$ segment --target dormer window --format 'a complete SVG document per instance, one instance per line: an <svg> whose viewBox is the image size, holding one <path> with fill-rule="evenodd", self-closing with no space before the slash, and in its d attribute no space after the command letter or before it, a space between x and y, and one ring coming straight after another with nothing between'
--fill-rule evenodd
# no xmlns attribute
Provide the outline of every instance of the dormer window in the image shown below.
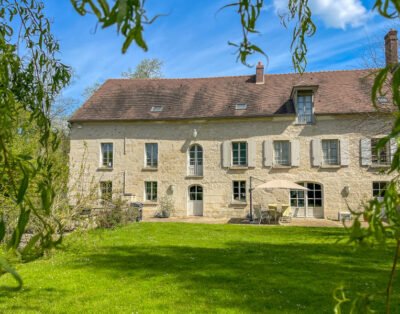
<svg viewBox="0 0 400 314"><path fill-rule="evenodd" d="M163 110L163 106L152 106L150 111L153 112L162 112Z"/></svg>
<svg viewBox="0 0 400 314"><path fill-rule="evenodd" d="M235 110L246 110L247 108L247 104L246 104L240 103L242 104L236 104L235 106Z"/></svg>
<svg viewBox="0 0 400 314"><path fill-rule="evenodd" d="M312 124L314 120L313 115L313 91L309 90L307 91L298 91L297 94L296 104L297 112L297 123L300 124Z"/></svg>
<svg viewBox="0 0 400 314"><path fill-rule="evenodd" d="M379 104L384 105L389 103L388 98L385 96L380 96L376 98L378 99L377 100Z"/></svg>

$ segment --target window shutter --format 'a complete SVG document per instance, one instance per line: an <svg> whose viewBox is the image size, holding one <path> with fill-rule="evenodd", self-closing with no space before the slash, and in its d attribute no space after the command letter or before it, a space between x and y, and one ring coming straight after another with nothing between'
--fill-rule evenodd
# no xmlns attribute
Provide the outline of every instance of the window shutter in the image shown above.
<svg viewBox="0 0 400 314"><path fill-rule="evenodd" d="M264 162L264 166L268 167L272 167L273 163L273 145L272 140L265 140L264 143L263 148Z"/></svg>
<svg viewBox="0 0 400 314"><path fill-rule="evenodd" d="M248 162L247 160L248 166L249 167L255 167L256 148L255 141L251 140L247 142L247 150L248 150L247 154Z"/></svg>
<svg viewBox="0 0 400 314"><path fill-rule="evenodd" d="M291 153L291 166L293 166L298 167L300 164L300 145L299 140L292 140L291 143L290 147Z"/></svg>
<svg viewBox="0 0 400 314"><path fill-rule="evenodd" d="M393 159L393 158L398 148L397 139L393 138L391 138L390 141L390 159L392 163Z"/></svg>
<svg viewBox="0 0 400 314"><path fill-rule="evenodd" d="M342 139L338 142L340 143L340 164L343 166L348 166L350 161L349 146L349 140L347 139Z"/></svg>
<svg viewBox="0 0 400 314"><path fill-rule="evenodd" d="M371 140L368 138L362 138L360 141L361 164L362 166L366 166L371 165Z"/></svg>
<svg viewBox="0 0 400 314"><path fill-rule="evenodd" d="M321 166L322 161L321 154L321 140L319 139L313 139L312 142L312 165L315 166Z"/></svg>
<svg viewBox="0 0 400 314"><path fill-rule="evenodd" d="M229 168L231 165L231 149L232 151L231 142L229 141L224 141L222 144L222 167Z"/></svg>

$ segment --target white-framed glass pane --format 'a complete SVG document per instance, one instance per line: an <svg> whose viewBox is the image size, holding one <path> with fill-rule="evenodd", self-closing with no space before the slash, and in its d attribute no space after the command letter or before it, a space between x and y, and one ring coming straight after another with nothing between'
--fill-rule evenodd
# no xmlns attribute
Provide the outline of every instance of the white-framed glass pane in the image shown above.
<svg viewBox="0 0 400 314"><path fill-rule="evenodd" d="M145 196L146 200L151 201L157 201L157 182L152 181L150 182L145 182Z"/></svg>
<svg viewBox="0 0 400 314"><path fill-rule="evenodd" d="M314 122L313 121L313 96L312 92L308 91L304 92L298 92L297 95L297 102L296 100L297 105L298 123L302 123L306 124Z"/></svg>
<svg viewBox="0 0 400 314"><path fill-rule="evenodd" d="M384 197L385 193L387 188L388 182L384 181L377 181L372 183L373 195L373 197L382 198Z"/></svg>
<svg viewBox="0 0 400 314"><path fill-rule="evenodd" d="M375 138L371 139L371 160L373 164L379 164L386 165L390 164L390 144L389 142L383 147L378 148L378 144L380 140L379 138Z"/></svg>
<svg viewBox="0 0 400 314"><path fill-rule="evenodd" d="M158 144L156 143L147 143L145 144L146 160L146 166L148 167L152 167L156 168L158 165Z"/></svg>
<svg viewBox="0 0 400 314"><path fill-rule="evenodd" d="M236 201L246 201L246 181L233 181L233 199Z"/></svg>
<svg viewBox="0 0 400 314"><path fill-rule="evenodd" d="M102 162L102 166L105 167L112 168L113 166L113 143L101 143L101 150Z"/></svg>
<svg viewBox="0 0 400 314"><path fill-rule="evenodd" d="M287 166L290 165L290 142L288 141L274 141L274 160L275 164Z"/></svg>
<svg viewBox="0 0 400 314"><path fill-rule="evenodd" d="M247 164L247 143L245 142L236 142L232 143L232 164L236 166L246 166Z"/></svg>
<svg viewBox="0 0 400 314"><path fill-rule="evenodd" d="M112 198L112 181L102 181L100 183L101 199L103 200L110 201Z"/></svg>
<svg viewBox="0 0 400 314"><path fill-rule="evenodd" d="M339 141L337 140L322 140L323 163L327 165L338 165L339 163Z"/></svg>

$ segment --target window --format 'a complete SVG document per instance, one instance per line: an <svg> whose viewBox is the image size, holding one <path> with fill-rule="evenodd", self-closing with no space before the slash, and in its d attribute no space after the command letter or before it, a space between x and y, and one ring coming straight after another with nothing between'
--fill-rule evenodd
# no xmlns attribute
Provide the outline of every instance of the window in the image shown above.
<svg viewBox="0 0 400 314"><path fill-rule="evenodd" d="M112 168L113 166L113 144L111 143L101 143L101 155L102 161L101 163L102 167Z"/></svg>
<svg viewBox="0 0 400 314"><path fill-rule="evenodd" d="M153 112L162 112L163 110L163 106L152 106L150 111Z"/></svg>
<svg viewBox="0 0 400 314"><path fill-rule="evenodd" d="M379 138L375 138L371 139L371 160L372 164L379 165L389 165L390 163L390 145L389 141L385 146L378 149L377 147L380 140Z"/></svg>
<svg viewBox="0 0 400 314"><path fill-rule="evenodd" d="M245 142L235 142L233 143L232 144L232 165L235 166L247 166L247 143Z"/></svg>
<svg viewBox="0 0 400 314"><path fill-rule="evenodd" d="M158 144L156 143L146 143L145 145L146 163L146 167L157 168L158 164Z"/></svg>
<svg viewBox="0 0 400 314"><path fill-rule="evenodd" d="M102 181L100 183L101 199L105 201L111 201L112 197L112 181Z"/></svg>
<svg viewBox="0 0 400 314"><path fill-rule="evenodd" d="M188 174L192 176L202 176L203 174L203 150L201 146L197 144L190 146L189 155L189 165Z"/></svg>
<svg viewBox="0 0 400 314"><path fill-rule="evenodd" d="M233 181L233 199L236 201L246 202L246 181Z"/></svg>
<svg viewBox="0 0 400 314"><path fill-rule="evenodd" d="M157 182L153 182L155 181L151 182L145 182L145 200L148 201L157 201Z"/></svg>
<svg viewBox="0 0 400 314"><path fill-rule="evenodd" d="M322 192L322 185L315 183L308 182L306 183L297 183L300 185L308 187L308 191L296 190L290 190L290 200L291 206L296 208L301 207L322 207L322 199L323 201Z"/></svg>
<svg viewBox="0 0 400 314"><path fill-rule="evenodd" d="M312 183L306 183L306 187L308 188L307 195L307 206L310 207L322 207L322 188L320 184Z"/></svg>
<svg viewBox="0 0 400 314"><path fill-rule="evenodd" d="M373 182L372 184L372 188L373 196L374 198L383 199L384 196L387 188L388 182L382 181L378 182Z"/></svg>
<svg viewBox="0 0 400 314"><path fill-rule="evenodd" d="M189 190L189 194L190 200L195 200L202 201L203 199L203 190L202 186L198 185L193 185L195 186L191 186Z"/></svg>
<svg viewBox="0 0 400 314"><path fill-rule="evenodd" d="M235 106L235 110L246 110L247 108L247 104L236 104Z"/></svg>
<svg viewBox="0 0 400 314"><path fill-rule="evenodd" d="M289 166L290 164L290 142L288 141L274 141L274 164L279 165L285 166Z"/></svg>
<svg viewBox="0 0 400 314"><path fill-rule="evenodd" d="M296 208L305 206L305 196L304 191L300 190L291 190L290 193L290 199L291 207L295 207Z"/></svg>
<svg viewBox="0 0 400 314"><path fill-rule="evenodd" d="M322 142L323 164L328 165L339 165L339 141L337 140L322 140Z"/></svg>
<svg viewBox="0 0 400 314"><path fill-rule="evenodd" d="M309 124L313 123L313 92L311 91L300 91L298 92L297 93L297 103L296 101L297 109L297 123L304 124Z"/></svg>

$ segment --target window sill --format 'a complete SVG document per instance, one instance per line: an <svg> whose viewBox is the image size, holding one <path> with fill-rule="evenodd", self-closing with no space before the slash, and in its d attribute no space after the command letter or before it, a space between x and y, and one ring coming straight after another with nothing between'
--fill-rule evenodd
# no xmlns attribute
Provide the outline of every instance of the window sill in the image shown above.
<svg viewBox="0 0 400 314"><path fill-rule="evenodd" d="M188 175L187 174L186 179L201 179L205 176L201 175Z"/></svg>
<svg viewBox="0 0 400 314"><path fill-rule="evenodd" d="M275 169L289 169L293 167L289 165L288 165L273 165L272 168Z"/></svg>
<svg viewBox="0 0 400 314"><path fill-rule="evenodd" d="M230 204L230 206L235 207L246 207L248 205L246 201L232 201Z"/></svg>
<svg viewBox="0 0 400 314"><path fill-rule="evenodd" d="M158 171L158 167L144 167L143 166L142 171Z"/></svg>
<svg viewBox="0 0 400 314"><path fill-rule="evenodd" d="M113 171L113 167L99 167L98 166L97 171Z"/></svg>
<svg viewBox="0 0 400 314"><path fill-rule="evenodd" d="M158 202L156 201L146 201L142 204L145 206L157 206L158 204Z"/></svg>
<svg viewBox="0 0 400 314"><path fill-rule="evenodd" d="M230 166L229 169L232 170L246 170L250 168L247 166Z"/></svg>
<svg viewBox="0 0 400 314"><path fill-rule="evenodd" d="M371 168L389 168L392 166L389 164L372 164L368 166Z"/></svg>
<svg viewBox="0 0 400 314"><path fill-rule="evenodd" d="M320 166L320 168L327 169L337 169L343 167L340 165L330 165L324 164Z"/></svg>

